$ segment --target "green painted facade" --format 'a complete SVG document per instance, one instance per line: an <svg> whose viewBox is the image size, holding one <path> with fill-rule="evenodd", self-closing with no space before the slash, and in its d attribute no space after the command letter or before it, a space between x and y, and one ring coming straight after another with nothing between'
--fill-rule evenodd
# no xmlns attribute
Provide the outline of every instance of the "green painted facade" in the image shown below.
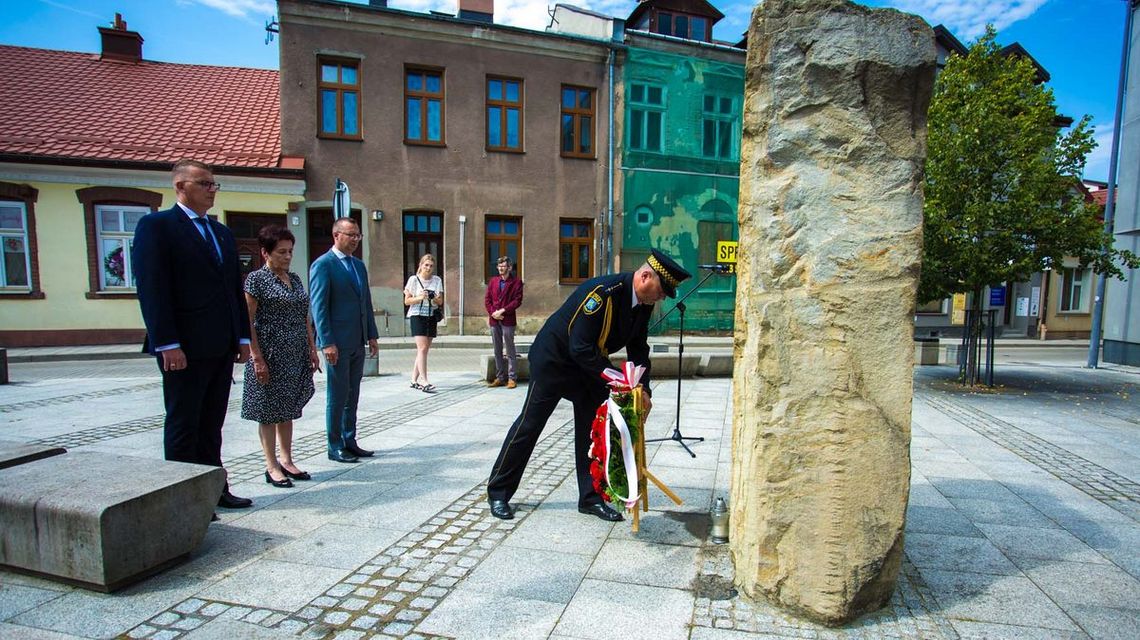
<svg viewBox="0 0 1140 640"><path fill-rule="evenodd" d="M684 295L705 275L696 265L716 262L717 240L738 240L737 210L739 181L739 163L744 77L744 53L716 51L694 46L692 56L630 46L623 68L622 215L621 269L637 269L653 247L672 255L696 277L679 287L678 297ZM736 275L714 275L686 301L685 331L723 332L733 329ZM678 329L679 315L674 311L653 333ZM659 306L658 313L671 308L669 301Z"/></svg>

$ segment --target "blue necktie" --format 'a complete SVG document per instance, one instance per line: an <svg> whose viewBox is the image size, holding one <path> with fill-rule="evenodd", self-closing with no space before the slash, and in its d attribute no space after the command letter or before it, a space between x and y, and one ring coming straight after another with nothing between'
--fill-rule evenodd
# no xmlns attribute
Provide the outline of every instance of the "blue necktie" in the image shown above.
<svg viewBox="0 0 1140 640"><path fill-rule="evenodd" d="M354 286L355 286L358 291L360 290L360 286L359 277L354 268L351 262L351 258L347 255L341 258L343 264L348 270L352 276Z"/></svg>
<svg viewBox="0 0 1140 640"><path fill-rule="evenodd" d="M207 219L204 217L197 217L193 219L200 227L205 240L209 247L212 255L217 263L221 264L221 256L215 243L212 232L209 227Z"/></svg>

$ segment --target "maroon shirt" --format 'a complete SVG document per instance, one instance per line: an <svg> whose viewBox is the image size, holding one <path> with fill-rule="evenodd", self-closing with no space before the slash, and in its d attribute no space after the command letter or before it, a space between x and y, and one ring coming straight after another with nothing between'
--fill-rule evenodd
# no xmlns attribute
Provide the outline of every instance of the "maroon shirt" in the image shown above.
<svg viewBox="0 0 1140 640"><path fill-rule="evenodd" d="M523 282L511 275L505 281L497 274L488 284L485 296L485 305L489 318L489 324L493 326L501 324L505 326L516 326L516 315L515 310L521 305L523 298ZM490 314L500 309L506 309L502 321L491 318ZM504 286L499 284L505 282Z"/></svg>

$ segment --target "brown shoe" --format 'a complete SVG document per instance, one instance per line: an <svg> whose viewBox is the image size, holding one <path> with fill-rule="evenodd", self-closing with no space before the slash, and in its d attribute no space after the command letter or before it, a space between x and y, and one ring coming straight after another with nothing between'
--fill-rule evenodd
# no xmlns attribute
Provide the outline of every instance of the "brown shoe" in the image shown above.
<svg viewBox="0 0 1140 640"><path fill-rule="evenodd" d="M498 379L496 379L486 385L491 388L495 387L499 387L504 385L504 382Z"/></svg>
<svg viewBox="0 0 1140 640"><path fill-rule="evenodd" d="M506 385L507 389L513 389L517 387L517 384L515 380L509 380Z"/></svg>

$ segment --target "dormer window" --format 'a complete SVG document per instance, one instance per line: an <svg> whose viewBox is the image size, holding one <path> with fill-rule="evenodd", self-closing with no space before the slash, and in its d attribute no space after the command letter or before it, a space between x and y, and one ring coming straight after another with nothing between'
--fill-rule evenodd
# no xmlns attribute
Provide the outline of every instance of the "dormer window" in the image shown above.
<svg viewBox="0 0 1140 640"><path fill-rule="evenodd" d="M702 17L673 12L657 11L654 32L675 37L709 42L708 25L708 20Z"/></svg>

